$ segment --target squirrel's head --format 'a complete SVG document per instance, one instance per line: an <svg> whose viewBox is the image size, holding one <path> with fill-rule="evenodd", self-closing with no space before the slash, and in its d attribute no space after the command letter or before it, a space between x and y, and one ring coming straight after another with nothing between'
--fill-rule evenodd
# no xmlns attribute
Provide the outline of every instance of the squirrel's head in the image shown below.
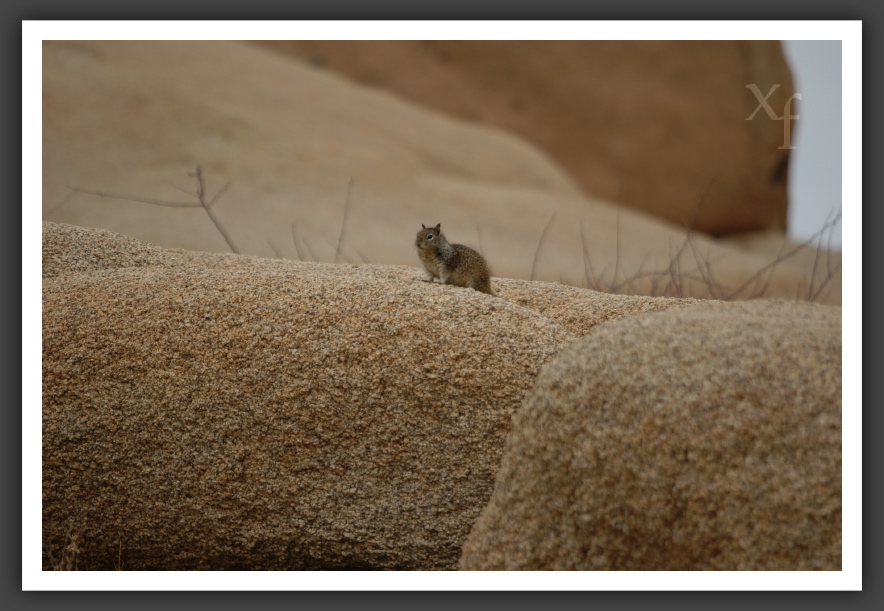
<svg viewBox="0 0 884 611"><path fill-rule="evenodd" d="M441 224L438 224L434 227L429 228L422 224L422 230L418 232L415 243L417 247L421 249L434 247L439 243L441 234L440 227Z"/></svg>

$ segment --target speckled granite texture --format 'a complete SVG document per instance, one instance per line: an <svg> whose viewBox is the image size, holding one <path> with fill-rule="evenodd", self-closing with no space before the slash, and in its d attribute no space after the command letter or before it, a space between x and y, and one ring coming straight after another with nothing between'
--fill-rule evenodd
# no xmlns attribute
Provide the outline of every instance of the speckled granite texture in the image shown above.
<svg viewBox="0 0 884 611"><path fill-rule="evenodd" d="M78 533L79 569L353 569L455 569L466 536L491 494L511 420L543 365L598 322L626 317L644 310L689 305L694 301L613 296L547 283L493 279L499 299L467 289L426 283L418 267L308 263L163 249L110 232L47 222L43 223L43 495L44 569L60 556L67 532Z"/></svg>
<svg viewBox="0 0 884 611"><path fill-rule="evenodd" d="M841 307L782 301L716 303L639 316L599 325L546 366L514 419L494 493L465 544L460 569L473 570L841 570Z"/></svg>

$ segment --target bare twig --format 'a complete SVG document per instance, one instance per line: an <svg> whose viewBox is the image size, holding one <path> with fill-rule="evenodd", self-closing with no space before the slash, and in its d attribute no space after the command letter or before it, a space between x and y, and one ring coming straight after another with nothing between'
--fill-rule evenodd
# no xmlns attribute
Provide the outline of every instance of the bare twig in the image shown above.
<svg viewBox="0 0 884 611"><path fill-rule="evenodd" d="M840 262L835 265L834 269L830 269L823 281L819 284L817 288L813 293L808 296L808 301L813 302L817 300L820 296L823 290L830 282L833 278L836 273L841 269L841 264Z"/></svg>
<svg viewBox="0 0 884 611"><path fill-rule="evenodd" d="M651 285L649 290L649 294L655 296L659 293L657 291L658 283L660 278L659 276L655 276L651 278Z"/></svg>
<svg viewBox="0 0 884 611"><path fill-rule="evenodd" d="M681 258L686 246L690 246L697 266L697 270L700 274L702 281L706 286L707 294L711 295L710 285L706 281L706 277L701 265L702 258L698 259L696 250L693 244L693 229L696 225L706 197L715 179L714 175L707 184L697 203L692 220L685 224L686 231L685 238L675 256L670 262L669 269L670 281L673 287L676 291L678 297L685 297L685 291L682 281L687 275L682 273L681 268Z"/></svg>
<svg viewBox="0 0 884 611"><path fill-rule="evenodd" d="M671 296L670 293L677 288L675 284L673 284L668 267L662 270L643 272L637 272L627 279L615 285L608 285L612 293L620 293L624 286L628 286L630 282L642 279L646 279L653 282L654 289L648 293L652 296ZM679 270L678 275L679 278L692 281L699 283L703 282L703 277L689 272ZM659 291L656 289L662 281L665 281Z"/></svg>
<svg viewBox="0 0 884 611"><path fill-rule="evenodd" d="M824 288L828 285L835 275L841 268L841 261L832 267L832 257L827 255L826 262L826 275L822 282L818 285L817 289L808 295L808 300L812 302L816 300L821 295ZM831 252L832 234L835 226L840 219L840 207L839 212L829 225L827 233L827 253ZM821 245L821 237L818 244ZM828 214L826 218L828 219Z"/></svg>
<svg viewBox="0 0 884 611"><path fill-rule="evenodd" d="M716 299L720 299L722 294L722 290L720 285L714 277L708 257L708 254L704 256L700 253L698 248L694 243L692 231L688 229L688 238L689 244L703 282L706 287L707 294L711 298Z"/></svg>
<svg viewBox="0 0 884 611"><path fill-rule="evenodd" d="M832 237L834 230L835 222L830 227L828 232L827 243L827 249L830 253L832 250ZM827 258L827 266L828 274L831 275L833 273L829 265L831 258ZM839 205L839 212L841 208Z"/></svg>
<svg viewBox="0 0 884 611"><path fill-rule="evenodd" d="M612 284L604 279L611 264L606 264L601 270L598 275L599 281L601 286L604 287L605 292L614 293L615 291Z"/></svg>
<svg viewBox="0 0 884 611"><path fill-rule="evenodd" d="M224 238L228 245L235 254L240 254L240 252L234 244L231 238L220 222L210 208L211 204L205 200L205 183L201 167L197 165L195 175L198 181L198 197L201 205L218 230Z"/></svg>
<svg viewBox="0 0 884 611"><path fill-rule="evenodd" d="M761 274L764 276L764 280L759 289L758 286L758 282L762 276L760 274L757 280L753 283L753 287L749 294L749 299L763 296L767 291L774 276L776 266L772 266L765 274ZM786 248L786 241L785 238L775 258L776 259L782 256Z"/></svg>
<svg viewBox="0 0 884 611"><path fill-rule="evenodd" d="M49 547L44 547L50 562L54 570L59 571L76 571L78 568L78 556L81 551L78 544L81 539L84 527L80 526L76 531L71 527L67 528L62 544L62 549L58 559L55 558Z"/></svg>
<svg viewBox="0 0 884 611"><path fill-rule="evenodd" d="M302 240L309 254L312 261L318 261L312 250L306 237L302 237Z"/></svg>
<svg viewBox="0 0 884 611"><path fill-rule="evenodd" d="M346 223L349 211L351 189L354 181L355 180L351 177L348 183L347 192L344 205L344 209L338 241L336 249L334 262L338 263L341 254L341 249L343 241Z"/></svg>
<svg viewBox="0 0 884 611"><path fill-rule="evenodd" d="M719 281L715 277L712 267L713 262L716 262L726 258L726 255L720 255L716 261L707 256L704 260L704 263L708 272L709 276L715 287L716 297L719 301L724 299L724 290Z"/></svg>
<svg viewBox="0 0 884 611"><path fill-rule="evenodd" d="M353 263L350 257L348 257L343 249L342 249L340 253L340 257L344 263ZM329 239L324 240L329 246L332 250L336 248L336 244Z"/></svg>
<svg viewBox="0 0 884 611"><path fill-rule="evenodd" d="M706 295L713 299L712 290L713 282L711 280L705 258L698 252L691 235L691 230L688 229L687 237L691 252L697 265L697 269L706 288Z"/></svg>
<svg viewBox="0 0 884 611"><path fill-rule="evenodd" d="M814 255L814 259L810 274L810 278L807 297L809 297L811 291L815 280L821 252L822 240L822 233L817 240L816 251ZM833 212L831 211L827 214L824 226L825 227L829 224L829 218Z"/></svg>
<svg viewBox="0 0 884 611"><path fill-rule="evenodd" d="M688 230L684 240L673 258L670 259L670 264L668 269L672 285L675 290L678 297L685 297L684 293L682 279L688 275L682 273L680 267L680 261L683 253L689 242L690 229Z"/></svg>
<svg viewBox="0 0 884 611"><path fill-rule="evenodd" d="M360 258L362 260L363 264L370 264L370 259L362 252L358 249L354 248L354 250Z"/></svg>
<svg viewBox="0 0 884 611"><path fill-rule="evenodd" d="M274 252L275 258L282 258L279 252L270 239L265 240L273 251Z"/></svg>
<svg viewBox="0 0 884 611"><path fill-rule="evenodd" d="M784 261L792 257L797 253L812 244L817 238L820 235L840 220L841 216L840 210L834 218L825 225L808 240L796 246L761 268L751 276L738 288L727 295L726 300L732 300L744 290L750 283L755 282L760 275L770 270Z"/></svg>
<svg viewBox="0 0 884 611"><path fill-rule="evenodd" d="M593 269L584 233L582 219L580 225L581 241L583 252L584 274L587 287L596 290L601 290L601 287Z"/></svg>
<svg viewBox="0 0 884 611"><path fill-rule="evenodd" d="M225 193L232 182L232 179L228 179L228 180L225 184L215 195L208 203L207 206L210 207L214 205L221 196Z"/></svg>
<svg viewBox="0 0 884 611"><path fill-rule="evenodd" d="M630 291L630 294L639 294L639 292L633 284L634 280L640 277L643 272L644 266L647 260L649 255L645 255L642 260L637 272L631 277L626 279L626 283Z"/></svg>
<svg viewBox="0 0 884 611"><path fill-rule="evenodd" d="M531 273L530 280L534 280L536 271L536 267L539 260L539 256L540 250L544 241L548 230L555 218L555 214L553 214L542 232L536 249Z"/></svg>
<svg viewBox="0 0 884 611"><path fill-rule="evenodd" d="M302 261L304 260L303 254L299 245L298 244L297 235L297 231L293 222L291 225L291 230L292 240L298 255L298 259Z"/></svg>
<svg viewBox="0 0 884 611"><path fill-rule="evenodd" d="M615 259L615 275L611 282L605 282L600 278L589 279L588 274L589 254L581 228L581 237L584 248L584 272L587 277L587 285L591 282L601 290L617 294L623 294L628 291L632 294L641 294L636 282L643 279L651 284L647 294L661 296L685 296L688 292L683 282L688 281L703 284L710 297L715 290L719 295L723 292L718 282L713 275L710 261L700 253L694 242L693 231L688 229L682 242L676 253L672 255L665 269L656 271L645 271L648 255L644 257L637 271L627 277L622 272L622 266L618 267ZM695 269L684 269L681 260L687 247L691 248L696 264ZM622 280L614 281L618 275L624 276ZM589 264L589 271L594 271ZM670 253L673 247L670 242ZM659 284L665 280L664 285Z"/></svg>
<svg viewBox="0 0 884 611"><path fill-rule="evenodd" d="M197 208L202 207L218 231L225 240L232 251L237 254L241 253L233 242L231 237L222 225L216 215L212 212L211 207L226 190L231 181L227 182L211 201L206 201L206 185L201 166L197 166L194 172L188 174L197 179L197 191L196 196L199 202L172 202L155 199L81 188L74 188L73 191L105 198L118 199L163 207L176 208Z"/></svg>
<svg viewBox="0 0 884 611"><path fill-rule="evenodd" d="M613 276L610 283L613 285L617 283L617 279L620 268L620 205L618 201L615 211L615 254L615 264Z"/></svg>
<svg viewBox="0 0 884 611"><path fill-rule="evenodd" d="M121 194L116 194L102 191L77 188L73 188L74 191L86 194L113 199L119 199L148 204L165 207L176 208L198 208L202 204L193 202L167 202L159 200Z"/></svg>
<svg viewBox="0 0 884 611"><path fill-rule="evenodd" d="M122 542L123 541L119 540L118 552L118 556L114 563L115 570L119 571L123 571L123 565L121 556Z"/></svg>

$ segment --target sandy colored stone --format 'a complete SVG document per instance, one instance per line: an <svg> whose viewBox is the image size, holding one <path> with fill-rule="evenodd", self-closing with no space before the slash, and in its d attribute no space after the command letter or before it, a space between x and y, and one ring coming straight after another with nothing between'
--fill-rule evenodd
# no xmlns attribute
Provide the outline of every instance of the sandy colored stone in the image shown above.
<svg viewBox="0 0 884 611"><path fill-rule="evenodd" d="M720 299L737 290L770 262L772 254L734 246L697 232L687 247L683 224L671 225L631 208L587 195L561 163L514 128L505 130L482 121L466 120L381 88L365 85L332 70L243 41L45 41L42 50L43 220L108 229L161 247L226 253L232 250L198 200L195 167L202 167L206 201L240 253L257 257L377 265L417 265L413 238L422 225L440 223L448 238L481 251L491 267L492 276L556 282L608 292ZM780 266L751 283L734 297L814 295L825 302L840 303L840 271L817 292L829 268L806 263L799 267ZM649 152L667 161L671 158L650 147L626 156L635 160ZM654 183L649 176L634 175L626 184L636 187ZM768 128L773 121L737 121L751 130ZM735 154L750 145L733 142L718 153ZM705 166L694 158L682 160L685 171ZM632 200L636 193L625 188L620 199ZM696 203L703 186L684 200ZM710 103L704 112L730 108ZM739 98L752 95L740 85Z"/></svg>
<svg viewBox="0 0 884 611"><path fill-rule="evenodd" d="M649 213L678 226L689 223L699 231L719 235L786 227L789 152L782 120L772 120L747 85L755 84L776 116L800 114L798 108L785 106L794 92L791 72L779 41L261 41L257 43L303 60L452 115L499 127L528 139L551 155L587 193ZM790 123L792 138L801 128L799 119Z"/></svg>
<svg viewBox="0 0 884 611"><path fill-rule="evenodd" d="M587 335L596 324L611 320L617 320L645 312L695 305L706 302L694 298L678 299L674 298L625 295L613 295L556 283L543 283L494 278L493 283L494 289L498 294L511 302L525 307L555 321L579 337Z"/></svg>
<svg viewBox="0 0 884 611"><path fill-rule="evenodd" d="M67 533L79 533L79 569L242 569L453 569L471 526L490 497L511 418L544 363L598 321L627 316L648 307L646 299L612 296L545 283L501 280L498 298L456 287L425 283L419 267L311 263L159 248L112 232L44 222L43 283L43 495L44 569L60 557ZM685 305L688 301L656 300L656 307Z"/></svg>
<svg viewBox="0 0 884 611"><path fill-rule="evenodd" d="M132 267L161 266L175 266L177 259L159 247L118 233L106 230L65 225L44 221L42 225L42 277L46 278L73 273Z"/></svg>
<svg viewBox="0 0 884 611"><path fill-rule="evenodd" d="M733 304L718 303L653 313L599 325L546 366L514 418L492 499L469 534L459 566L466 570L841 570L841 309L837 307L765 300Z"/></svg>

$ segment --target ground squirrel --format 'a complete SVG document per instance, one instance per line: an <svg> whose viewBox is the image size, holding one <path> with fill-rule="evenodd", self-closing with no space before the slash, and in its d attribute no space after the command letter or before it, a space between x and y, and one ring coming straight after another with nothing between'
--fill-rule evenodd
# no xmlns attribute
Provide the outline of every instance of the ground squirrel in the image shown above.
<svg viewBox="0 0 884 611"><path fill-rule="evenodd" d="M428 277L427 281L431 282L438 277L441 283L472 288L478 291L495 296L490 287L490 274L488 266L483 257L472 248L459 244L450 244L440 229L440 223L430 229L422 224L423 228L417 235L415 244L418 250L418 254Z"/></svg>

